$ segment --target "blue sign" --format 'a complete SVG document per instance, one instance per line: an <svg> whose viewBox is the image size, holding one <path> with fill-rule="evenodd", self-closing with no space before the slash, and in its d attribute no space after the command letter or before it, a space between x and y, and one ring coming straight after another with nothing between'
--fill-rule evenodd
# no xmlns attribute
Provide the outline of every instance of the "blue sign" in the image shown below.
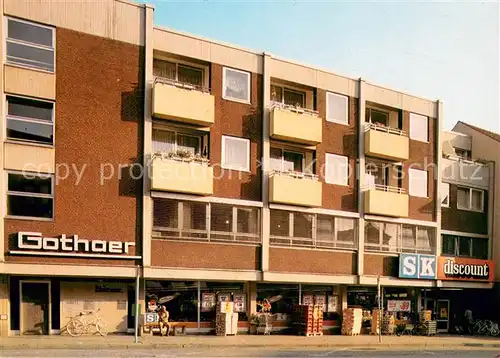
<svg viewBox="0 0 500 358"><path fill-rule="evenodd" d="M437 257L433 255L409 254L400 254L399 261L399 278L412 279L436 279Z"/></svg>

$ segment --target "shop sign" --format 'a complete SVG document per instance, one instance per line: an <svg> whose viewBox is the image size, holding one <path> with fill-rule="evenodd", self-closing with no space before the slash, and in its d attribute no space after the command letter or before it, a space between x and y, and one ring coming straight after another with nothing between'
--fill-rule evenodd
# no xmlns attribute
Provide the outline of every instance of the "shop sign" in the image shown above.
<svg viewBox="0 0 500 358"><path fill-rule="evenodd" d="M53 256L77 257L112 258L135 259L140 259L140 256L129 256L130 247L137 246L134 242L111 241L97 240L80 239L78 235L68 236L63 234L59 237L43 237L41 233L35 232L18 232L17 237L17 250L11 250L9 254L24 255Z"/></svg>
<svg viewBox="0 0 500 358"><path fill-rule="evenodd" d="M337 312L338 308L338 296L336 295L332 295L328 296L328 303L327 312Z"/></svg>
<svg viewBox="0 0 500 358"><path fill-rule="evenodd" d="M303 295L303 297L302 304L305 305L312 305L314 304L314 300L313 295Z"/></svg>
<svg viewBox="0 0 500 358"><path fill-rule="evenodd" d="M412 279L436 279L436 268L437 260L436 256L432 255L410 254L400 254L399 261L399 278Z"/></svg>
<svg viewBox="0 0 500 358"><path fill-rule="evenodd" d="M437 276L439 280L473 281L481 281L492 282L494 277L494 262L490 260L484 260L468 258L454 257L446 257L440 256L438 259L438 267Z"/></svg>
<svg viewBox="0 0 500 358"><path fill-rule="evenodd" d="M150 324L156 322L158 322L158 314L155 312L148 312L144 314L144 323L146 324Z"/></svg>
<svg viewBox="0 0 500 358"><path fill-rule="evenodd" d="M410 312L411 310L411 301L409 300L388 300L387 303L387 311L392 312Z"/></svg>
<svg viewBox="0 0 500 358"><path fill-rule="evenodd" d="M324 295L317 295L314 297L315 305L319 305L322 307L322 311L325 312L326 312L327 309L326 304L326 296Z"/></svg>

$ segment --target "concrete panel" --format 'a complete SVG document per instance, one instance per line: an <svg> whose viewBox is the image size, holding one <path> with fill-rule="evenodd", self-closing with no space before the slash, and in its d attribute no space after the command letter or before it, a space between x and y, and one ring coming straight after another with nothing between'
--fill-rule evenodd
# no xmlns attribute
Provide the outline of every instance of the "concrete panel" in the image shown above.
<svg viewBox="0 0 500 358"><path fill-rule="evenodd" d="M297 178L284 174L282 175L276 174L269 178L269 199L271 202L285 204L312 207L321 207L322 203L322 181L305 178Z"/></svg>
<svg viewBox="0 0 500 358"><path fill-rule="evenodd" d="M397 217L408 217L409 207L409 199L407 194L404 194L379 190L369 190L364 193L365 197L365 212L369 214Z"/></svg>
<svg viewBox="0 0 500 358"><path fill-rule="evenodd" d="M407 136L390 133L388 128L384 127L384 129L377 130L371 129L365 132L365 155L393 160L399 160L403 161L409 159L409 140Z"/></svg>
<svg viewBox="0 0 500 358"><path fill-rule="evenodd" d="M213 168L205 164L193 163L159 158L155 158L152 163L152 167L151 186L152 190L159 190L193 194L210 195L213 193Z"/></svg>
<svg viewBox="0 0 500 358"><path fill-rule="evenodd" d="M10 170L25 171L48 173L55 173L55 148L30 145L26 145L7 142L4 145L4 169Z"/></svg>
<svg viewBox="0 0 500 358"><path fill-rule="evenodd" d="M488 190L489 188L489 169L487 166L477 163L466 162L461 160L442 158L442 180L446 182L468 186L479 187Z"/></svg>
<svg viewBox="0 0 500 358"><path fill-rule="evenodd" d="M270 136L274 139L284 140L303 144L316 145L322 141L322 119L318 116L305 113L296 112L286 109L276 107L271 111L270 126Z"/></svg>
<svg viewBox="0 0 500 358"><path fill-rule="evenodd" d="M60 27L121 41L143 46L142 25L141 17L144 11L141 5L126 1L108 0L90 1L92 0L71 1L49 0L4 0L4 14L38 22L44 24Z"/></svg>
<svg viewBox="0 0 500 358"><path fill-rule="evenodd" d="M4 91L7 93L55 100L55 90L56 78L55 74L12 66L4 65Z"/></svg>

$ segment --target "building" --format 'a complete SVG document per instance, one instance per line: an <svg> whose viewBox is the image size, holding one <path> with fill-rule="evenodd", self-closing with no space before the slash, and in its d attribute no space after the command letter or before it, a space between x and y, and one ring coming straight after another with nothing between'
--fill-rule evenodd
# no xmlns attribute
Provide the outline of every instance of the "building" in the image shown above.
<svg viewBox="0 0 500 358"><path fill-rule="evenodd" d="M323 303L326 332L338 325L342 308L355 305L371 309L375 303L378 281L384 288L384 301L409 301L413 311L437 305L445 288L490 289L492 278L478 282L446 281L437 276L442 230L468 232L469 228L453 229L454 214L441 209L440 192L442 159L442 102L429 100L276 57L154 26L154 8L121 0L82 2L3 0L5 53L2 88L5 97L4 180L1 258L0 311L0 334L63 332L69 316L99 307L110 332L125 332L133 327L134 278L141 276L140 302L143 313L151 300L166 305L173 321L184 321L190 332L211 332L217 299L237 301L241 331L248 330L249 320L264 299L271 300L276 329L287 329L293 303ZM485 223L471 231L492 241L491 210L478 214ZM492 175L489 170L482 189L492 193ZM418 272L405 271L406 263L423 263Z"/></svg>

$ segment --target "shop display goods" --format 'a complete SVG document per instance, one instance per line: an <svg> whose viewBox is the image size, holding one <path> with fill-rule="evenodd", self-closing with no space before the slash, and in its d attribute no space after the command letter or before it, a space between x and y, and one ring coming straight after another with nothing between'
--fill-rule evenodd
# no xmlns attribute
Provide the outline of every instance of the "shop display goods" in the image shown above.
<svg viewBox="0 0 500 358"><path fill-rule="evenodd" d="M293 321L293 325L295 330L297 334L301 335L310 336L318 336L323 335L323 305L295 305L294 308Z"/></svg>
<svg viewBox="0 0 500 358"><path fill-rule="evenodd" d="M362 309L358 308L349 308L344 309L343 313L342 328L342 332L341 330L342 335L359 335L361 331L362 325Z"/></svg>
<svg viewBox="0 0 500 358"><path fill-rule="evenodd" d="M236 335L237 333L238 313L233 312L233 302L220 302L217 304L216 317L216 328L215 326L216 335L221 336L232 335Z"/></svg>
<svg viewBox="0 0 500 358"><path fill-rule="evenodd" d="M382 334L387 335L391 335L395 334L396 331L395 318L393 315L388 315L383 317L382 324Z"/></svg>

